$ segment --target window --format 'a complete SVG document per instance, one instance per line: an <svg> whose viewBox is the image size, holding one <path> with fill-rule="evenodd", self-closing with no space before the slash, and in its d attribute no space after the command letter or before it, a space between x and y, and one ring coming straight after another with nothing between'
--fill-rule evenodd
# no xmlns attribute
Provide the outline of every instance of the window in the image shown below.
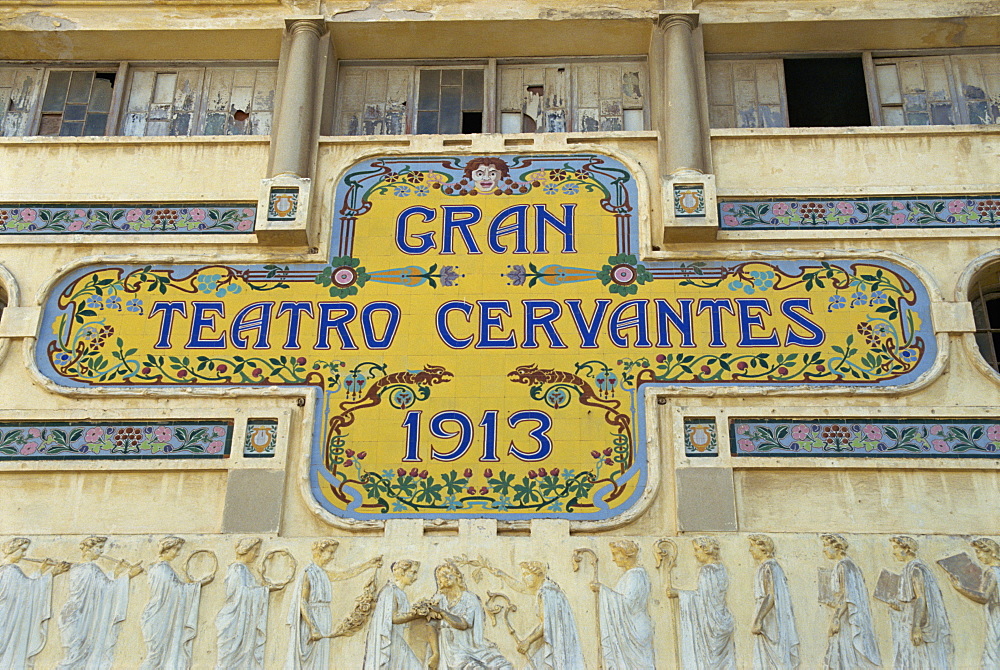
<svg viewBox="0 0 1000 670"><path fill-rule="evenodd" d="M710 120L712 128L743 127L749 128L866 125L939 125L1000 123L1000 54L926 55L899 57L874 57L870 54L849 58L745 59L712 59L707 62Z"/></svg>
<svg viewBox="0 0 1000 670"><path fill-rule="evenodd" d="M645 108L646 69L644 63L633 61L584 60L565 63L487 63L445 67L373 63L341 63L333 133L344 135L458 134L501 131L505 133L542 132L641 130L646 127ZM495 96L488 84L491 80L496 82Z"/></svg>
<svg viewBox="0 0 1000 670"><path fill-rule="evenodd" d="M48 73L37 132L37 135L80 136L106 135L116 75L115 71L51 69Z"/></svg>
<svg viewBox="0 0 1000 670"><path fill-rule="evenodd" d="M277 71L275 65L217 66L134 66L129 64L117 64L104 68L15 65L0 66L0 136L43 135L68 136L89 136L115 134L138 136L233 135L270 134ZM122 96L121 81L127 81L127 92Z"/></svg>
<svg viewBox="0 0 1000 670"><path fill-rule="evenodd" d="M1000 266L993 266L982 271L970 288L969 299L972 305L976 329L975 338L981 354L988 364L1000 373L1000 361L998 361L998 352L1000 352Z"/></svg>
<svg viewBox="0 0 1000 670"><path fill-rule="evenodd" d="M270 135L276 83L276 68L272 66L259 67L233 67L135 68L131 73L129 90L121 127L121 134L132 136L239 135Z"/></svg>

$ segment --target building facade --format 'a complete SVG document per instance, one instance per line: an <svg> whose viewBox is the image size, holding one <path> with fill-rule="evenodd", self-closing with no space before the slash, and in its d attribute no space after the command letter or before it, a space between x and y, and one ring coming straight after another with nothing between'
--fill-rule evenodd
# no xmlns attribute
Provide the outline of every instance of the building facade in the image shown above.
<svg viewBox="0 0 1000 670"><path fill-rule="evenodd" d="M148 3L63 0L41 4L0 2L0 382L6 392L0 417L0 534L0 655L13 667L445 667L992 667L1000 662L998 354L1000 323L1000 7L962 0L825 5L801 0L628 0L599 8L580 2L229 0Z"/></svg>

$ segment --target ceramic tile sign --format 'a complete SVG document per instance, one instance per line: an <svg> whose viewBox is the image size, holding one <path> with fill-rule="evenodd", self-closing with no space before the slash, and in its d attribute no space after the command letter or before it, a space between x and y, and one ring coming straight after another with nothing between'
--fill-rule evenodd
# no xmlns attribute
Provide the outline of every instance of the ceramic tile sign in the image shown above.
<svg viewBox="0 0 1000 670"><path fill-rule="evenodd" d="M76 269L60 279L48 301L36 359L43 373L65 386L187 387L300 385L320 389L309 476L314 498L326 511L346 519L490 517L509 521L543 517L598 522L616 517L640 502L648 478L644 410L646 390L664 386L831 386L896 387L909 384L930 368L936 354L926 289L907 268L877 259L726 262L654 262L638 257L640 225L648 225L648 205L640 200L636 177L619 161L597 153L387 157L366 160L347 169L336 187L330 261L319 264L167 264L101 265Z"/></svg>

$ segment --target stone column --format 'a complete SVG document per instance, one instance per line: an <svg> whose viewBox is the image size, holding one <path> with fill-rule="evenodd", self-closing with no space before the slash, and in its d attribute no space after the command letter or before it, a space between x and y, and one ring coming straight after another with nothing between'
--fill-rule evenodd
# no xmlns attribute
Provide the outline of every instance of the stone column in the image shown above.
<svg viewBox="0 0 1000 670"><path fill-rule="evenodd" d="M326 31L325 21L321 16L286 20L287 47L283 53L281 94L276 107L276 117L271 136L271 175L262 181L255 232L260 243L272 245L313 247L317 233L309 228L310 215L312 152L318 138L315 132L317 97L323 89L318 77L320 65L324 60L320 51L321 41Z"/></svg>
<svg viewBox="0 0 1000 670"><path fill-rule="evenodd" d="M664 59L662 63L657 64L661 72L662 100L658 117L664 150L661 155L664 160L662 167L664 174L672 174L682 171L704 172L706 163L703 142L703 130L692 32L698 22L698 13L662 14L657 23L657 34L653 39L662 46L654 51Z"/></svg>
<svg viewBox="0 0 1000 670"><path fill-rule="evenodd" d="M708 150L704 128L693 32L698 23L698 12L683 13L664 13L659 16L650 44L650 76L655 104L651 108L654 128L660 132L659 158L660 166L663 228L654 228L651 243L653 250L665 250L673 242L703 242L713 240L717 235L718 223L714 175L706 174Z"/></svg>
<svg viewBox="0 0 1000 670"><path fill-rule="evenodd" d="M282 175L309 176L317 87L316 82L319 59L319 42L326 29L324 20L319 18L288 20L285 27L290 39L279 106L279 114L272 136L273 151L272 176Z"/></svg>

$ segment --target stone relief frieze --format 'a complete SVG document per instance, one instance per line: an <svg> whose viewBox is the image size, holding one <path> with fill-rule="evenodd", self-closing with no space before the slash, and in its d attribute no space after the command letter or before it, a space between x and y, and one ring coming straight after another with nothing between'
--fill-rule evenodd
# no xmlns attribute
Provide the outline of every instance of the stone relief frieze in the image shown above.
<svg viewBox="0 0 1000 670"><path fill-rule="evenodd" d="M988 538L928 542L941 558L932 562L918 557L918 539L894 535L888 540L898 568L885 567L871 589L846 537L831 533L817 536L824 558L781 535L742 535L750 553L735 552L737 538L722 535L692 537L690 550L676 539L620 539L534 560L508 561L505 552L485 557L435 555L433 572L421 574L421 561L402 557L389 563L388 575L379 578L383 555L353 558L342 567L332 567L341 543L329 537L312 542L310 562L299 572L296 557L309 549L300 541L263 553L264 539L252 536L237 541L224 583L218 579L220 538L189 540L172 535L144 541L156 557L145 570L131 539L112 542L104 536L89 536L80 543L82 561L27 556L34 540L15 536L0 545L0 662L10 667L35 667L49 640L48 622L57 604L62 668L120 665L142 632L142 668L191 668L211 661L218 668L261 668L283 663L288 668L487 668L576 669L595 668L803 668L958 667L956 647L973 645L983 667L992 667L1000 651L997 600L1000 545ZM872 571L887 563L874 538L858 540L870 549L861 563ZM983 608L985 632L972 616L955 616L956 601ZM818 589L815 601L800 589L805 575ZM213 647L204 632L214 617L217 636ZM129 612L129 601L146 594L144 608ZM644 564L655 559L660 569L651 575ZM267 619L271 608L280 607L281 615ZM942 593L941 578L954 588ZM146 571L149 581L133 579ZM872 597L886 606L872 608ZM603 566L610 557L614 572Z"/></svg>

